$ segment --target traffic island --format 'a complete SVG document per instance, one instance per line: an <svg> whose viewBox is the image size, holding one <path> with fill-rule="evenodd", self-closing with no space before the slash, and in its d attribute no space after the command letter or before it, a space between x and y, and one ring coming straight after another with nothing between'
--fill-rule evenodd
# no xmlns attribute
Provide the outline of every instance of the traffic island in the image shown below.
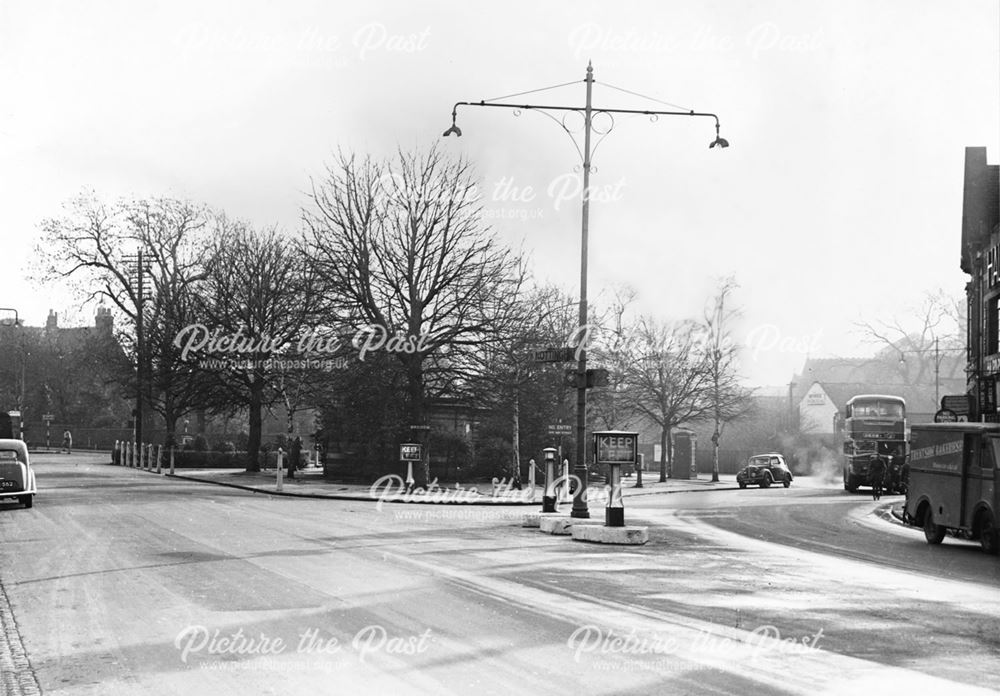
<svg viewBox="0 0 1000 696"><path fill-rule="evenodd" d="M548 519L568 519L568 514L560 512L534 512L532 513L526 513L523 517L521 526L525 528L540 528L541 521Z"/></svg>
<svg viewBox="0 0 1000 696"><path fill-rule="evenodd" d="M576 525L571 527L571 535L573 540L607 544L624 545L643 545L649 541L648 527L624 526L613 527L609 526L587 525Z"/></svg>
<svg viewBox="0 0 1000 696"><path fill-rule="evenodd" d="M555 535L568 536L572 533L572 529L576 526L600 524L600 520L584 519L561 516L559 517L546 517L540 520L539 527L541 532Z"/></svg>

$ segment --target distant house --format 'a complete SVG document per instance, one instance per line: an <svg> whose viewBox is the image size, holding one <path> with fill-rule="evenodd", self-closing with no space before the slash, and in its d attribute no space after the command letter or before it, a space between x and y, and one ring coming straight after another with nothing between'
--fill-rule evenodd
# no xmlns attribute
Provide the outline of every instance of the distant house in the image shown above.
<svg viewBox="0 0 1000 696"><path fill-rule="evenodd" d="M43 442L55 432L60 437L64 428L73 431L75 440L83 447L93 445L90 430L127 427L131 407L122 399L121 382L127 375L127 360L119 343L115 340L113 320L110 309L98 307L93 326L59 327L57 313L50 311L44 328L18 325L0 325L0 353L7 358L0 365L0 409L22 411L24 437L34 444Z"/></svg>
<svg viewBox="0 0 1000 696"><path fill-rule="evenodd" d="M799 432L820 435L832 435L836 433L847 401L858 394L884 394L900 396L906 400L909 423L932 422L934 414L939 408L934 395L963 394L965 389L965 378L958 366L964 367L964 356L941 354L936 386L932 375L928 381L915 384L904 381L904 372L893 370L890 362L873 358L852 358L810 359L806 361L802 373L793 379L791 387L798 402ZM962 376L952 377L957 372Z"/></svg>

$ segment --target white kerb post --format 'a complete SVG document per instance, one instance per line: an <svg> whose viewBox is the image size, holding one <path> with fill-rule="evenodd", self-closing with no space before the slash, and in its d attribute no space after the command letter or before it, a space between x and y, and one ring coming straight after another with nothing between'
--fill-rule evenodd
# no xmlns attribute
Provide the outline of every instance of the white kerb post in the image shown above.
<svg viewBox="0 0 1000 696"><path fill-rule="evenodd" d="M284 454L282 449L278 448L277 452L276 481L276 491L281 493L283 486L283 458Z"/></svg>

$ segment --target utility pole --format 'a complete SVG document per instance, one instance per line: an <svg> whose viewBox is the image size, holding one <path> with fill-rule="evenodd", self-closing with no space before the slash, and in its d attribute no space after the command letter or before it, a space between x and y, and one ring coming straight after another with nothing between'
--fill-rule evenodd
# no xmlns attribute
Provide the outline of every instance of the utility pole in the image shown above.
<svg viewBox="0 0 1000 696"><path fill-rule="evenodd" d="M144 334L144 316L145 290L146 279L145 274L145 263L141 247L134 256L130 255L125 257L126 263L135 263L136 292L135 290L136 314L136 406L134 412L134 441L142 444L143 430L143 409L145 377L144 372L145 341Z"/></svg>
<svg viewBox="0 0 1000 696"><path fill-rule="evenodd" d="M587 500L588 479L586 457L587 361L585 338L588 334L588 307L587 284L589 221L589 202L591 159L592 103L593 65L588 62L585 79L586 85L586 98L584 112L583 193L581 235L581 273L578 330L582 333L577 337L580 342L578 352L577 387L576 440L576 454L574 466L574 473L578 481L578 489L573 498L571 518L590 518Z"/></svg>
<svg viewBox="0 0 1000 696"><path fill-rule="evenodd" d="M141 249L137 252L137 311L136 326L137 348L137 378L135 434L137 443L142 443L143 417L144 342L144 272L143 253Z"/></svg>
<svg viewBox="0 0 1000 696"><path fill-rule="evenodd" d="M939 385L939 380L940 358L938 339L936 336L934 340L935 360L935 408L940 408Z"/></svg>
<svg viewBox="0 0 1000 696"><path fill-rule="evenodd" d="M561 124L574 143L582 159L583 190L582 196L581 253L581 277L577 347L577 371L576 458L573 471L578 480L578 488L574 495L571 516L575 518L590 518L586 498L588 480L586 458L587 355L584 342L588 336L587 269L589 224L589 199L592 151L591 138L594 112L610 117L614 114L643 115L654 119L659 116L705 117L715 121L716 136L708 148L728 148L730 143L720 136L719 118L713 113L696 111L692 109L656 110L593 108L592 91L594 80L592 64L588 62L585 79L586 95L584 107L572 106L512 103L498 101L567 85L528 91L488 100L455 102L452 112L452 125L443 133L443 137L454 135L462 137L462 130L456 125L458 106L490 107L512 109L517 113L523 110L536 110L544 113L558 123L561 122L548 112L574 112L582 115L584 120L584 145L582 151L565 124ZM601 139L611 132L613 120L607 130L598 133ZM633 92L607 85L615 89L642 97Z"/></svg>

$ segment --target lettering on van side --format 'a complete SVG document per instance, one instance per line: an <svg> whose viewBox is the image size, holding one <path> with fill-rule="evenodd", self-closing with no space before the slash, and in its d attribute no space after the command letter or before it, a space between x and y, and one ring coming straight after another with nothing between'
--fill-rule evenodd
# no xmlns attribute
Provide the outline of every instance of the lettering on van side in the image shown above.
<svg viewBox="0 0 1000 696"><path fill-rule="evenodd" d="M958 440L916 449L911 452L910 461L917 461L961 452L963 448L963 444L962 440Z"/></svg>

